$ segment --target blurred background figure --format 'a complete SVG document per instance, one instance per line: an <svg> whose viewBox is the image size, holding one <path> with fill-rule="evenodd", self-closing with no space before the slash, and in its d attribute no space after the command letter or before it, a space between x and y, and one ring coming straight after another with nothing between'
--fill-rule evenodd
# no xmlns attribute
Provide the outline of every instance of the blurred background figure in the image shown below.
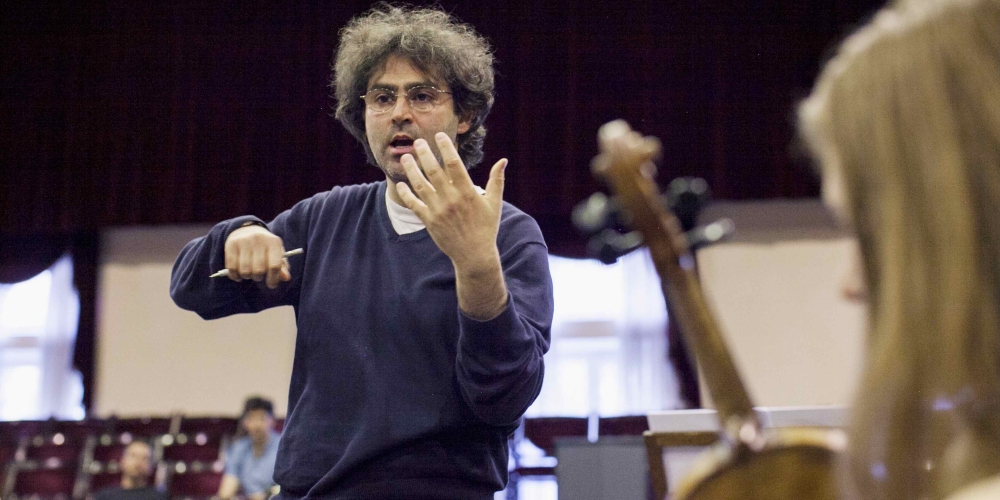
<svg viewBox="0 0 1000 500"><path fill-rule="evenodd" d="M799 109L801 131L822 169L824 199L857 233L863 258L864 289L869 303L869 338L866 365L852 417L850 448L845 469L846 498L887 499L947 498L1000 498L1000 218L1000 0L895 1L842 44L836 56L825 66L812 93Z"/></svg>
<svg viewBox="0 0 1000 500"><path fill-rule="evenodd" d="M152 463L152 450L149 444L143 441L134 441L125 448L120 462L121 476L120 486L107 488L96 493L94 499L99 500L168 500L168 495L152 487L149 480L153 472Z"/></svg>
<svg viewBox="0 0 1000 500"><path fill-rule="evenodd" d="M262 500L268 497L270 489L274 486L273 474L280 439L280 435L273 430L275 421L272 402L264 398L255 396L247 399L244 406L240 422L241 428L246 432L246 436L234 442L227 452L225 471L217 496L223 500L232 499L238 492L253 500Z"/></svg>

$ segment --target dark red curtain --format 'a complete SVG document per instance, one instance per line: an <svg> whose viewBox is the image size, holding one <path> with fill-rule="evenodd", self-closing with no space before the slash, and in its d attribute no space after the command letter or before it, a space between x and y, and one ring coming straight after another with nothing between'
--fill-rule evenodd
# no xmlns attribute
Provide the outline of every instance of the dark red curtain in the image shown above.
<svg viewBox="0 0 1000 500"><path fill-rule="evenodd" d="M117 225L210 222L248 212L268 218L305 197L332 186L379 179L378 171L363 164L362 150L332 117L327 81L338 29L368 2L205 2L201 1L117 2L2 2L0 60L0 230L7 232L63 232ZM679 175L704 176L724 199L815 196L817 181L789 151L793 136L792 107L808 88L826 49L876 5L873 1L651 2L566 1L441 2L492 40L498 61L497 105L487 124L486 162L510 157L506 198L537 218L555 247L573 255L581 244L567 222L572 206L600 186L590 176L587 163L596 151L595 132L600 123L623 116L644 132L660 136L665 146L663 181ZM477 180L485 179L486 168L477 170Z"/></svg>
<svg viewBox="0 0 1000 500"><path fill-rule="evenodd" d="M274 2L270 1L206 2L202 0L59 2L10 0L0 5L0 233L11 236L91 234L106 226L211 222L245 213L270 218L301 199L335 185L379 180L379 171L365 164L361 147L330 117L332 105L327 84L339 28L370 5L359 1ZM580 256L584 243L568 223L572 207L601 186L590 176L588 163L596 152L595 133L601 123L621 117L664 142L662 182L683 174L706 177L718 197L733 199L816 196L818 185L802 159L793 154L793 105L808 89L829 47L882 3L871 0L676 1L502 0L487 2L436 2L490 38L498 61L497 103L487 123L486 164L509 157L505 198L537 218L554 253ZM78 358L92 355L94 277L81 314L81 332L89 320L90 344L77 349ZM484 183L487 169L480 168L473 177Z"/></svg>
<svg viewBox="0 0 1000 500"><path fill-rule="evenodd" d="M64 236L40 235L25 237L0 233L0 284L12 284L21 282L29 279L48 269L63 255L72 248L72 239Z"/></svg>

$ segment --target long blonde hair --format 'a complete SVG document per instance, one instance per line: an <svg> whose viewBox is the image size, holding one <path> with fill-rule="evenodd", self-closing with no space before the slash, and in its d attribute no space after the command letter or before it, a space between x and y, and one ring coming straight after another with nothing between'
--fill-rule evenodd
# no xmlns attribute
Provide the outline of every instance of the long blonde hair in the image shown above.
<svg viewBox="0 0 1000 500"><path fill-rule="evenodd" d="M810 96L799 107L800 132L824 169L824 178L837 178L843 186L848 216L860 240L870 300L870 341L862 384L853 409L850 450L845 465L847 491L864 498L909 499L940 497L969 482L1000 471L1000 0L909 0L883 9L865 26L844 41L835 57L825 66Z"/></svg>

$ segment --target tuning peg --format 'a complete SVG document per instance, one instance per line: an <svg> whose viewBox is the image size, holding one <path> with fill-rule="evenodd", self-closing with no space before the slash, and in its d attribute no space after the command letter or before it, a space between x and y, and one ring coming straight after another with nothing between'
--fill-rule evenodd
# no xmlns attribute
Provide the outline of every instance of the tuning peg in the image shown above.
<svg viewBox="0 0 1000 500"><path fill-rule="evenodd" d="M689 250L692 251L717 243L728 238L735 233L735 223L730 219L724 218L704 226L694 228L684 233L688 246Z"/></svg>
<svg viewBox="0 0 1000 500"><path fill-rule="evenodd" d="M624 226L624 215L618 202L614 198L610 198L599 192L593 194L586 200L576 205L572 213L572 221L578 230L586 234L595 234L605 229L620 227Z"/></svg>
<svg viewBox="0 0 1000 500"><path fill-rule="evenodd" d="M612 229L605 229L589 240L587 249L590 256L598 259L605 264L613 264L621 257L640 247L643 243L641 234L637 231L622 234Z"/></svg>
<svg viewBox="0 0 1000 500"><path fill-rule="evenodd" d="M692 229L696 223L697 216L701 209L708 204L711 198L711 194L708 184L704 179L695 177L680 177L672 181L668 187L666 195L667 203L680 222L683 230L687 231Z"/></svg>

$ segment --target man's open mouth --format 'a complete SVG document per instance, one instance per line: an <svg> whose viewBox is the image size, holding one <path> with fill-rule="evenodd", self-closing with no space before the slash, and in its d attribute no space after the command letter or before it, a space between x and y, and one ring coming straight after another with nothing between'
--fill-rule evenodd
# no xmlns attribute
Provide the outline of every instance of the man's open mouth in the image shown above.
<svg viewBox="0 0 1000 500"><path fill-rule="evenodd" d="M413 154L414 151L413 146L414 140L407 136L396 136L389 144L389 152L394 155Z"/></svg>

